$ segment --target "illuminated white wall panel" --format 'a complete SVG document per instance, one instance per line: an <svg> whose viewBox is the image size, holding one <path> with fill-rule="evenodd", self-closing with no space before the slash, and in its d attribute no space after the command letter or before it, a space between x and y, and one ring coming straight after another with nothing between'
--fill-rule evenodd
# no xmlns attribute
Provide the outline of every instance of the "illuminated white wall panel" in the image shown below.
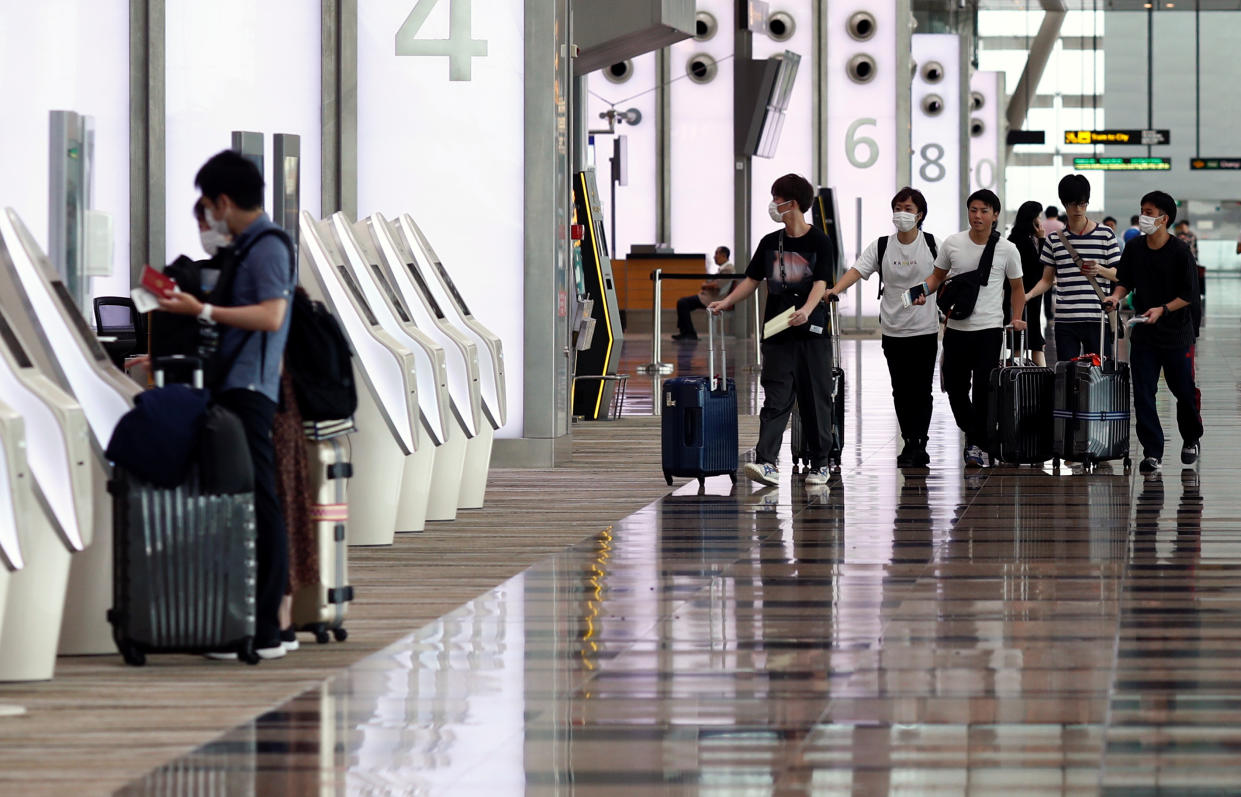
<svg viewBox="0 0 1241 797"><path fill-rule="evenodd" d="M908 58L911 19L908 0L845 0L827 4L825 23L828 31L826 128L827 142L827 184L837 190L841 234L847 267L866 243L891 231L890 198L909 176L908 124L909 73L898 66ZM859 298L866 315L878 315L878 301L872 291L851 291L842 298L841 313L851 315ZM861 236L857 207L861 198Z"/></svg>
<svg viewBox="0 0 1241 797"><path fill-rule="evenodd" d="M1006 132L1005 110L1006 104L1005 75L1002 71L975 71L970 80L971 95L969 128L970 178L970 192L989 188L997 193L1006 208L1007 203L1005 198L1003 172Z"/></svg>
<svg viewBox="0 0 1241 797"><path fill-rule="evenodd" d="M271 209L272 136L279 132L301 136L301 208L318 217L320 204L321 94L320 90L321 48L320 9L318 3L269 2L257 3L250 0L214 0L210 3L173 2L166 9L166 156L167 262L183 253L195 258L203 255L191 206L199 194L193 184L194 176L207 158L231 145L231 130L245 130L265 133L265 208ZM123 24L120 44L127 52L128 28ZM127 9L119 14L126 21Z"/></svg>
<svg viewBox="0 0 1241 797"><path fill-rule="evenodd" d="M955 34L917 34L912 36L912 52L917 70L912 82L911 123L911 185L923 192L928 204L926 228L942 236L963 229L963 203L965 197L961 195L963 174L962 87L963 76L960 37Z"/></svg>
<svg viewBox="0 0 1241 797"><path fill-rule="evenodd" d="M755 34L753 40L753 55L755 59L764 59L789 50L800 55L801 59L775 157L771 158L752 158L751 241L753 247L762 235L776 227L767 213L771 185L779 176L794 172L806 178L813 184L814 142L813 98L815 76L813 6L812 0L775 0L770 7L771 14L787 13L794 22L793 35L784 42L777 41L765 34ZM743 269L751 252L739 261Z"/></svg>
<svg viewBox="0 0 1241 797"><path fill-rule="evenodd" d="M734 247L733 189L734 165L733 128L734 37L733 32L735 3L730 0L698 0L697 11L711 13L718 23L714 35L703 41L688 39L671 46L669 95L670 111L671 243L677 252L712 254L717 246ZM686 77L690 62L696 56L705 56L715 60L716 72L709 82L699 83ZM639 167L653 172L653 161ZM745 259L734 253L735 262L746 263ZM636 164L631 158L631 170Z"/></svg>
<svg viewBox="0 0 1241 797"><path fill-rule="evenodd" d="M96 126L95 207L111 214L114 222L113 276L92 280L93 295L129 295L129 3L124 0L98 0L86 4L77 0L42 0L36 3L5 2L0 23L0 93L4 103L3 122L0 126L0 206L12 206L23 216L45 251L48 243L49 111L72 110L94 117Z"/></svg>
<svg viewBox="0 0 1241 797"><path fill-rule="evenodd" d="M521 4L500 0L474 0L469 38L486 42L486 55L469 57L469 80L451 80L448 56L396 56L396 37L415 5L408 0L369 0L358 4L358 218L380 212L393 219L408 211L435 243L464 298L480 319L499 335L514 373L524 373L523 236L524 180L523 96L524 86L524 23ZM416 41L448 38L450 2L438 2L414 37ZM522 391L510 393L508 422L496 435L505 439L523 436Z"/></svg>
<svg viewBox="0 0 1241 797"><path fill-rule="evenodd" d="M616 104L618 110L637 109L643 117L638 125L619 125L616 132L627 137L628 159L628 185L616 188L616 241L611 241L612 219L612 204L609 181L612 135L593 135L593 164L597 170L597 186L603 210L610 252L613 258L624 258L633 244L655 244L657 207L656 188L656 136L655 113L656 60L653 52L632 59L632 77L623 83L615 84L605 79L601 71L588 74L587 122L591 130L608 126L598 115ZM434 233L423 225L430 236Z"/></svg>

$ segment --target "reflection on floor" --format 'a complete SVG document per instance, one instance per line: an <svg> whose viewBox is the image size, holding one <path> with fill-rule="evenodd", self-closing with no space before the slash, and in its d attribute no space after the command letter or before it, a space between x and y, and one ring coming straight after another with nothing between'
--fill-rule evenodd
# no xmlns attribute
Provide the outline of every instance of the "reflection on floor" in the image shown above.
<svg viewBox="0 0 1241 797"><path fill-rule="evenodd" d="M125 793L310 794L985 794L1226 794L1241 784L1241 670L1241 517L1238 404L1241 282L1217 283L1198 358L1207 436L1200 470L1168 469L1152 479L1105 468L1094 474L1002 467L964 478L958 438L943 397L937 395L931 469L903 475L893 467L897 438L879 341L846 341L843 356L849 379L848 454L840 478L824 488L806 488L786 463L780 487L761 490L712 478L702 494L693 482L458 608L321 685L133 784ZM1159 400L1173 453L1179 445L1165 391Z"/></svg>

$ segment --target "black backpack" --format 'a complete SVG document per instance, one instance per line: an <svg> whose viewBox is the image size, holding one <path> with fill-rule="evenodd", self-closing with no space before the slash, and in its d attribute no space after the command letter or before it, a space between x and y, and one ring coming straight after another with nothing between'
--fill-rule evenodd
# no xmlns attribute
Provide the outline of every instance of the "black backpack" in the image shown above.
<svg viewBox="0 0 1241 797"><path fill-rule="evenodd" d="M300 286L294 293L289 335L284 354L284 365L290 376L301 416L305 421L324 421L350 418L357 409L357 396L352 367L352 350L337 320L323 303L312 300Z"/></svg>
<svg viewBox="0 0 1241 797"><path fill-rule="evenodd" d="M882 298L884 292L883 267L883 260L890 236L881 236L877 241L877 260L878 284L878 297ZM925 239L933 259L938 257L937 243L933 235L923 230L922 234Z"/></svg>

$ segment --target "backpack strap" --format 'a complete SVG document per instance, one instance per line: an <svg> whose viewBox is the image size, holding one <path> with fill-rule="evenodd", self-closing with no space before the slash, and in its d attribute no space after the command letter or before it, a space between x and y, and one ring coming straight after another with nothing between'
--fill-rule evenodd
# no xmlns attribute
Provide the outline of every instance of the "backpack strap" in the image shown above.
<svg viewBox="0 0 1241 797"><path fill-rule="evenodd" d="M288 251L290 263L290 284L296 288L296 254L291 238L285 230L276 226L260 230L244 247L234 250L239 269L246 257L257 243L265 237L272 236L279 238L286 247ZM235 365L241 353L249 343L255 334L255 330L249 330L227 362L227 366L221 371L222 375L221 379L226 379ZM266 347L268 333L263 331L260 352L260 378L266 375ZM291 308L292 294L291 289L289 298Z"/></svg>
<svg viewBox="0 0 1241 797"><path fill-rule="evenodd" d="M978 269L979 275L979 286L988 286L993 264L995 250L1000 238L999 232L993 229L985 246L984 251L981 257Z"/></svg>
<svg viewBox="0 0 1241 797"><path fill-rule="evenodd" d="M938 249L936 240L934 236L927 232L922 232L923 236L925 239L933 258L938 258Z"/></svg>
<svg viewBox="0 0 1241 797"><path fill-rule="evenodd" d="M883 269L882 271L884 258L890 236L881 236L877 241L877 266L878 282L877 297L882 298L884 291Z"/></svg>

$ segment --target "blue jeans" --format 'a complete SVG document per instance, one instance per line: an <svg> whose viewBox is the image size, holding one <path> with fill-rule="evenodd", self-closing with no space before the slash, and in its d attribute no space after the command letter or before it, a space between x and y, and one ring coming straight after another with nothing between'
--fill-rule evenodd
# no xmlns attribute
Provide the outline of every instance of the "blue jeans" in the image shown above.
<svg viewBox="0 0 1241 797"><path fill-rule="evenodd" d="M1131 369L1138 437L1143 449L1143 457L1163 458L1165 438L1156 407L1156 394L1161 369L1166 383L1176 400L1177 425L1183 441L1189 443L1198 441L1203 433L1203 426L1197 405L1197 396L1193 373L1192 347L1163 349L1141 344L1131 344Z"/></svg>

